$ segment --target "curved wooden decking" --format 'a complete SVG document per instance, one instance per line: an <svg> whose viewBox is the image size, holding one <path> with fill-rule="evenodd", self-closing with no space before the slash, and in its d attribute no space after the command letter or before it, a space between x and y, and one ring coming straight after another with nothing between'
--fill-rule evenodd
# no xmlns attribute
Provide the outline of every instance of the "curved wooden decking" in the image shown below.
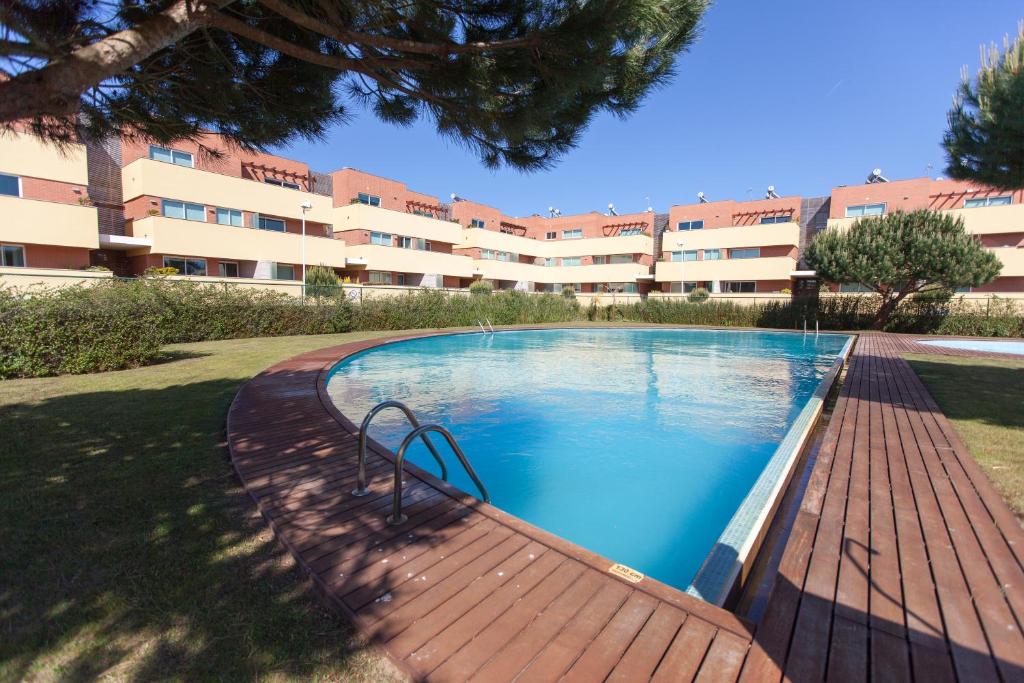
<svg viewBox="0 0 1024 683"><path fill-rule="evenodd" d="M568 680L751 681L884 680L971 681L1024 680L1024 533L899 354L908 350L932 351L900 336L863 335L854 351L845 383L819 453L761 623L755 624L650 579L632 585L607 573L610 562L454 490L423 471L412 469L404 494L409 522L394 528L383 522L390 502L390 455L380 450L370 457L371 496L353 498L357 428L333 407L320 386L325 373L339 358L382 342L362 342L307 353L274 366L244 385L230 409L227 432L234 467L269 524L310 576L325 601L345 613L414 678L441 681Z"/></svg>

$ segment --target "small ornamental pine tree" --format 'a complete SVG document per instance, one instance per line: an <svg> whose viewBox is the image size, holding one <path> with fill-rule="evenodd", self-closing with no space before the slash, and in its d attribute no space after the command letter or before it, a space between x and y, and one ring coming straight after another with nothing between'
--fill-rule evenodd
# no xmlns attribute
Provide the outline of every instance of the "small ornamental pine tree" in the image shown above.
<svg viewBox="0 0 1024 683"><path fill-rule="evenodd" d="M338 277L334 270L324 264L308 268L306 272L306 296L313 298L318 304L323 300L334 299L344 293Z"/></svg>
<svg viewBox="0 0 1024 683"><path fill-rule="evenodd" d="M807 247L806 260L823 280L839 283L858 283L878 293L882 300L872 325L872 329L882 329L901 301L910 295L926 289L942 288L950 290L966 286L979 286L993 280L1000 272L1001 264L998 258L984 247L976 237L966 232L962 217L930 210L917 210L859 219L846 231L831 229L818 234Z"/></svg>
<svg viewBox="0 0 1024 683"><path fill-rule="evenodd" d="M948 160L947 174L954 179L971 180L1002 189L1024 189L1024 22L1021 22L1015 40L1005 39L1002 55L993 43L986 52L983 46L981 65L976 81L972 84L965 66L962 82L948 116L948 128L943 141Z"/></svg>

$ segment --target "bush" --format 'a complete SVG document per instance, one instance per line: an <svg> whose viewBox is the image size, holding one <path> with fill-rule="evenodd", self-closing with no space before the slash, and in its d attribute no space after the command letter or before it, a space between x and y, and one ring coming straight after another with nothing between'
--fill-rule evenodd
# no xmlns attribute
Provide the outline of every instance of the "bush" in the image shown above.
<svg viewBox="0 0 1024 683"><path fill-rule="evenodd" d="M306 272L306 284L305 295L314 299L318 304L341 297L344 293L339 278L333 269L325 265L317 265L309 268Z"/></svg>
<svg viewBox="0 0 1024 683"><path fill-rule="evenodd" d="M698 303L706 301L709 297L709 294L707 290L701 287L696 287L688 294L687 299L692 303Z"/></svg>
<svg viewBox="0 0 1024 683"><path fill-rule="evenodd" d="M569 300L576 300L576 294L574 288L569 286L563 286L561 293L562 297Z"/></svg>
<svg viewBox="0 0 1024 683"><path fill-rule="evenodd" d="M487 281L480 280L472 283L469 288L470 295L483 296L491 295L493 291L493 287L491 283Z"/></svg>

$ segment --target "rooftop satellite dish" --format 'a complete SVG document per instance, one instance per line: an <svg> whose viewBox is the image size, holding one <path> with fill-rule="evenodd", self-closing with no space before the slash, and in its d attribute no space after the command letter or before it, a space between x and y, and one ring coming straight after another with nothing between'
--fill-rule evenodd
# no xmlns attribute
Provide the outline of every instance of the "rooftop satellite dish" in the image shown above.
<svg viewBox="0 0 1024 683"><path fill-rule="evenodd" d="M618 214L615 209L613 203L609 203L608 206L609 215L613 216L617 216Z"/></svg>
<svg viewBox="0 0 1024 683"><path fill-rule="evenodd" d="M700 203L708 203L709 200L706 197L704 192L702 191L701 191L697 193L697 197Z"/></svg>
<svg viewBox="0 0 1024 683"><path fill-rule="evenodd" d="M779 195L776 193L774 185L769 185L766 192L765 197L767 199L778 199Z"/></svg>

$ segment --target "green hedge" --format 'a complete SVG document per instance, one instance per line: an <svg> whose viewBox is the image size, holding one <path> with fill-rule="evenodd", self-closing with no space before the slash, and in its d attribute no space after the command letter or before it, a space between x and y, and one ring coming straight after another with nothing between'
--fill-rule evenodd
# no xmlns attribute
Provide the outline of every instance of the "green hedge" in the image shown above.
<svg viewBox="0 0 1024 683"><path fill-rule="evenodd" d="M878 304L874 297L824 297L815 303L779 301L748 305L719 300L698 301L654 298L630 304L581 306L577 300L554 294L529 295L519 291L501 291L485 296L425 289L394 296L366 298L354 306L342 295L304 303L286 294L224 286L155 279L103 283L92 287L73 287L24 295L0 289L0 377L25 377L101 371L132 367L154 362L163 344L235 338L344 332L350 330L391 330L425 328L474 327L482 320L501 325L568 322L577 320L800 329L806 321L809 328L841 330L864 329L870 324ZM1012 300L994 299L983 302L924 297L905 302L890 321L887 331L975 336L1024 337L1024 317L1021 305Z"/></svg>

